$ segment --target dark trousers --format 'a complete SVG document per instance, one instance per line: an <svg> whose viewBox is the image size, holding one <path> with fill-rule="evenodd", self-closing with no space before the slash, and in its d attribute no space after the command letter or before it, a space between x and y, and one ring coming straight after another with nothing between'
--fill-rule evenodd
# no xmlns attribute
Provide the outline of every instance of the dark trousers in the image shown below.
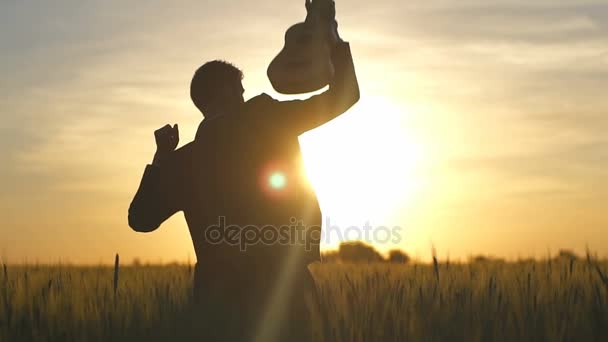
<svg viewBox="0 0 608 342"><path fill-rule="evenodd" d="M218 278L216 274L209 274L200 267L195 268L194 297L190 327L192 338L201 341L312 341L312 334L310 306L316 304L316 286L307 266L302 266L291 270L286 274L281 274L281 271L257 271L255 275L247 275L245 271L235 273L235 277Z"/></svg>

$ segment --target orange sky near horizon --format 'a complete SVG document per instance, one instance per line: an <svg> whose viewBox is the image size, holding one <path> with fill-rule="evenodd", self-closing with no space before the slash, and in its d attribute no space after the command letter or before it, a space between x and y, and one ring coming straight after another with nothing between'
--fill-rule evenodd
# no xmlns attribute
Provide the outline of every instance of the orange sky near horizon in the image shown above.
<svg viewBox="0 0 608 342"><path fill-rule="evenodd" d="M362 101L338 119L300 137L307 170L319 196L324 216L342 229L352 225L401 226L401 237L397 243L375 244L380 251L398 247L421 259L428 259L434 243L441 258L464 259L473 254L487 254L510 258L547 255L565 247L582 253L586 247L608 257L608 96L608 4L602 1L569 1L469 0L452 3L436 0L422 2L337 0L341 36L350 42L361 87ZM116 252L127 262L135 258L153 262L196 259L182 214L177 214L153 234L137 234L127 226L127 209L145 166L151 160L155 147L152 132L167 123L179 123L182 145L191 140L202 116L190 102L187 88L193 72L202 62L218 58L229 60L244 70L245 98L264 92L281 99L291 98L274 93L265 74L268 63L281 48L285 29L305 16L301 1L281 2L281 16L276 15L277 3L269 0L249 1L184 2L95 0L76 4L62 0L51 3L7 2L0 4L0 88L2 187L0 203L5 219L0 229L0 258L13 262L38 262L111 263ZM335 248L337 241L326 241L323 248Z"/></svg>

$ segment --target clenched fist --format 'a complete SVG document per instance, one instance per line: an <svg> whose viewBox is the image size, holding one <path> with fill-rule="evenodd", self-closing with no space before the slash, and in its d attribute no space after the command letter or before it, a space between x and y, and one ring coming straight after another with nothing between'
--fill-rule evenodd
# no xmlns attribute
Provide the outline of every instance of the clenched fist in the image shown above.
<svg viewBox="0 0 608 342"><path fill-rule="evenodd" d="M160 165L162 161L172 152L175 150L179 142L179 134L178 125L176 124L173 126L167 124L163 127L159 129L154 132L157 148L154 159L153 164Z"/></svg>

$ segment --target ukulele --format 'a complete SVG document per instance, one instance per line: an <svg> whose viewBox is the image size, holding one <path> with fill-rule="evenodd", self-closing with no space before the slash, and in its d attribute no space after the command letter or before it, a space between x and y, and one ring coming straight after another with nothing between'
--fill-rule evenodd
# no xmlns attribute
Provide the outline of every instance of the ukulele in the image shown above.
<svg viewBox="0 0 608 342"><path fill-rule="evenodd" d="M334 74L334 67L331 61L331 47L329 40L331 35L332 25L337 25L335 21L335 4L333 0L306 0L307 17L304 22L298 23L292 26L286 31L284 47L269 65L267 72L268 77L273 87L277 92L285 94L298 94L316 91L328 85Z"/></svg>

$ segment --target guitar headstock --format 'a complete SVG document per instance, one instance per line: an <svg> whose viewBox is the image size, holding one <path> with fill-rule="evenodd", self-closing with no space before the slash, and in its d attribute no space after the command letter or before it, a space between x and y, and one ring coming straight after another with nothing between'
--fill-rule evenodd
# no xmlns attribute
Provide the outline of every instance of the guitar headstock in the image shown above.
<svg viewBox="0 0 608 342"><path fill-rule="evenodd" d="M336 13L334 0L306 0L305 7L306 5L307 13L306 22L315 21L328 24L334 21Z"/></svg>

